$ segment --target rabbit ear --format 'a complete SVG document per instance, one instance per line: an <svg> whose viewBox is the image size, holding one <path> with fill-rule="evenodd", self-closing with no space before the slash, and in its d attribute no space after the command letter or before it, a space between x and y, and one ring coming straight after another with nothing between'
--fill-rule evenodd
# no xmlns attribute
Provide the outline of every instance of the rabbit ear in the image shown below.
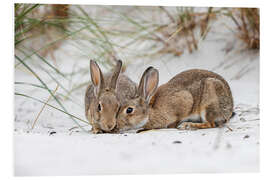
<svg viewBox="0 0 270 180"><path fill-rule="evenodd" d="M91 78L94 88L95 95L97 96L102 88L104 87L104 82L103 75L99 67L96 63L95 61L91 60L90 61L90 72Z"/></svg>
<svg viewBox="0 0 270 180"><path fill-rule="evenodd" d="M154 94L155 93L158 86L159 79L159 75L158 70L152 67L150 67L146 69L142 77L140 82L138 92L139 90L139 95L144 98L148 103L150 99Z"/></svg>
<svg viewBox="0 0 270 180"><path fill-rule="evenodd" d="M151 98L155 93L158 86L159 79L159 75L158 70L157 70L153 68L154 69L152 69L148 72L146 76L144 86L145 84L144 91L145 96L144 96L146 101L147 101L148 103Z"/></svg>
<svg viewBox="0 0 270 180"><path fill-rule="evenodd" d="M138 92L137 92L139 96L145 97L144 96L144 87L145 85L144 84L147 73L152 69L155 69L151 66L147 68L144 72L140 80L138 88Z"/></svg>
<svg viewBox="0 0 270 180"><path fill-rule="evenodd" d="M115 89L116 87L117 82L119 75L121 71L122 65L122 61L120 60L118 60L113 74L111 80L110 87L111 89Z"/></svg>

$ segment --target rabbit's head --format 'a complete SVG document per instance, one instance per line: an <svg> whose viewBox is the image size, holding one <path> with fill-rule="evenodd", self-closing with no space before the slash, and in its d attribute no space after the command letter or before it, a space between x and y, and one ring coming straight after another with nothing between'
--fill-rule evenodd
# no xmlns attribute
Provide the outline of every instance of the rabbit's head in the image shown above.
<svg viewBox="0 0 270 180"><path fill-rule="evenodd" d="M121 71L122 63L120 60L118 61L115 69L111 76L110 81L105 83L105 80L103 75L99 67L96 63L95 61L91 60L90 63L90 68L91 78L94 89L94 105L91 110L93 119L95 123L99 126L102 131L106 132L110 132L116 125L116 115L120 107L120 103L118 99L117 100L116 87L118 78Z"/></svg>
<svg viewBox="0 0 270 180"><path fill-rule="evenodd" d="M149 105L151 97L154 95L158 86L159 76L158 70L152 67L148 67L144 72L141 78L139 85L137 89L137 93L136 97L128 101L123 104L122 105L117 115L117 125L116 129L121 132L122 131L124 131L134 129L134 130L142 128L148 121L149 115Z"/></svg>

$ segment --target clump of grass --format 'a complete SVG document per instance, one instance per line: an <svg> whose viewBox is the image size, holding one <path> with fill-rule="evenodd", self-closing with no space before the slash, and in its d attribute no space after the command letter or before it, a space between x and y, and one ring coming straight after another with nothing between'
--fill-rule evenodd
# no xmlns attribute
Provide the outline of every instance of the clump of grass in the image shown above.
<svg viewBox="0 0 270 180"><path fill-rule="evenodd" d="M92 50L91 51L92 57L90 58L93 58L103 64L105 68L111 69L109 68L115 67L114 66L116 62L117 53L115 49L116 44L112 43L108 34L105 30L104 25L101 25L102 21L102 19L98 20L91 13L87 12L83 6L74 6L74 11L72 12L73 18L72 24L71 25L69 29L71 31L75 31L79 28L83 28L84 30L85 31L81 31L73 36L73 39L77 39L75 41L79 49L86 45L84 44L86 41L87 48Z"/></svg>
<svg viewBox="0 0 270 180"><path fill-rule="evenodd" d="M249 49L258 50L260 49L260 26L259 9L257 8L235 8L230 10L225 14L232 19L235 24L237 28L236 35L245 45L245 48Z"/></svg>
<svg viewBox="0 0 270 180"><path fill-rule="evenodd" d="M77 122L80 121L87 124L89 123L75 116L67 109L59 96L63 97L67 96L58 92L56 96L48 86L53 82L68 94L70 92L62 84L63 81L67 81L67 76L61 72L56 63L54 65L45 58L49 53L54 60L53 53L59 47L65 38L71 36L78 32L73 32L67 33L67 28L69 20L69 5L61 5L53 4L55 5L33 4L15 4L15 43L15 59L17 62L14 68L20 68L27 72L38 80L40 84L36 84L24 82L15 82L15 85L27 85L33 87L33 89L37 88L41 88L46 90L59 106L59 107L52 106L46 103L45 104L69 116L73 120L76 125L86 132L86 130ZM30 94L26 94L15 91L15 95L29 98L37 101L41 103L45 103L42 101ZM45 77L41 75L44 72L49 76ZM51 78L51 82L47 80ZM53 71L47 70L48 68ZM69 97L73 97L70 94ZM36 61L29 61L34 60Z"/></svg>
<svg viewBox="0 0 270 180"><path fill-rule="evenodd" d="M194 8L177 8L178 10L175 15L171 15L170 12L165 9L165 7L158 7L169 17L170 21L167 25L160 29L159 32L165 40L163 43L164 45L160 52L165 53L171 53L177 56L181 56L186 48L190 54L194 51L198 49L198 41L205 38L209 30L209 21L215 17L211 7L205 12L197 13L194 10ZM196 29L200 29L200 33L198 36L196 33Z"/></svg>
<svg viewBox="0 0 270 180"><path fill-rule="evenodd" d="M69 5L65 5L63 4L59 5L55 4L51 5L39 4L15 4L15 49L18 47L22 47L25 49L31 49L36 51L42 47L46 44L49 44L63 35L63 31L64 31L66 27L69 14L68 12L69 8ZM40 49L38 53L43 57L47 56L49 53L54 59L53 52L61 45L61 41L57 41L56 43L52 43L50 46L44 47L41 51Z"/></svg>
<svg viewBox="0 0 270 180"><path fill-rule="evenodd" d="M150 42L153 44L149 46L147 50L152 53L140 55L145 57L146 56L172 54L176 56L181 56L186 50L190 53L198 49L198 43L206 37L210 29L210 23L215 17L216 12L214 11L212 7L208 8L201 8L202 12L197 12L195 8L183 7L134 7L133 11L122 13L114 10L110 10L113 12L119 14L119 21L126 22L125 28L127 32L124 33L122 29L117 29L117 27L114 27L114 33L117 34L116 31L119 31L121 36L127 35L127 38L131 38L136 37L127 45L137 44L146 42ZM140 14L146 14L150 12L154 18L146 18ZM151 13L156 12L158 13Z"/></svg>

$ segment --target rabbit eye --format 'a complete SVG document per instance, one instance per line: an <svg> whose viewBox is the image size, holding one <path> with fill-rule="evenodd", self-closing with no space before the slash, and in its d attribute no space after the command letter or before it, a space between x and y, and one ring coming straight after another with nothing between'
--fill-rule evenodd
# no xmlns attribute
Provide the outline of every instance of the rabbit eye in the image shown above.
<svg viewBox="0 0 270 180"><path fill-rule="evenodd" d="M126 109L126 113L128 114L133 112L133 108L129 107Z"/></svg>
<svg viewBox="0 0 270 180"><path fill-rule="evenodd" d="M98 104L98 111L101 111L101 106L102 105Z"/></svg>

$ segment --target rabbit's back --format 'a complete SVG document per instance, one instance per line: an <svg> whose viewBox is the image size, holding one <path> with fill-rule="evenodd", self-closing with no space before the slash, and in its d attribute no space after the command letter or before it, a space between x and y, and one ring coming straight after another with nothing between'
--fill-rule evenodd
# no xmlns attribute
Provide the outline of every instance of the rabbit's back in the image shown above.
<svg viewBox="0 0 270 180"><path fill-rule="evenodd" d="M205 82L209 80L209 79L213 79L218 82L215 88L217 97L218 98L219 108L227 119L231 117L233 109L233 100L230 88L228 84L224 78L217 74L213 72L205 70L196 69L192 69L180 73L175 76L168 82L160 86L155 94L151 100L150 104L153 110L151 114L153 120L150 123L158 122L159 124L167 124L167 128L171 123L176 122L185 117L189 116L193 114L200 114L203 109L204 102L202 103L203 96L205 96ZM166 119L160 122L159 117Z"/></svg>
<svg viewBox="0 0 270 180"><path fill-rule="evenodd" d="M230 88L227 82L224 78L217 74L213 72L205 70L197 69L192 69L180 73L175 76L165 84L164 84L166 88L160 88L157 90L162 92L159 92L165 95L166 94L172 94L170 93L176 92L180 90L189 90L194 95L198 94L197 91L200 90L201 85L203 81L207 78L214 78L219 80L223 82L225 86L225 88L229 91L227 92L231 92Z"/></svg>

